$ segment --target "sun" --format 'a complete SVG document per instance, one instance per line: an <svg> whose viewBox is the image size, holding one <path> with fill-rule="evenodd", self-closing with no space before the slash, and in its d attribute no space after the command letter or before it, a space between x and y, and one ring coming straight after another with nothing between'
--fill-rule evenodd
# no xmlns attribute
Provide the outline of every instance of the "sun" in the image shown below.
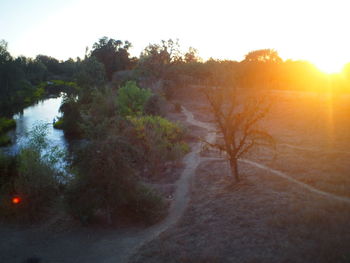
<svg viewBox="0 0 350 263"><path fill-rule="evenodd" d="M313 62L319 70L325 73L330 74L340 73L342 70L344 66L344 63L333 59L329 59L325 60L315 61Z"/></svg>

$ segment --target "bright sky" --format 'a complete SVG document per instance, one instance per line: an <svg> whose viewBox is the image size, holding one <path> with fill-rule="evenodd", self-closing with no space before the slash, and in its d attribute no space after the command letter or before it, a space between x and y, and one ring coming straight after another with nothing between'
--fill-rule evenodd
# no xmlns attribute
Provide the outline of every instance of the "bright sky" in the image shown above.
<svg viewBox="0 0 350 263"><path fill-rule="evenodd" d="M162 39L179 38L181 45L185 48L192 46L198 49L201 57L240 60L250 51L265 48L275 48L283 59L302 59L311 61L323 70L330 71L338 71L346 62L350 62L350 36L349 32L350 18L350 1L346 0L209 0L203 0L97 0L0 0L0 38L9 42L9 49L12 55L34 56L38 54L45 54L61 59L73 58L84 55L86 46L90 46L102 36L129 41L133 44L132 55L139 55L142 49L150 43L157 43Z"/></svg>

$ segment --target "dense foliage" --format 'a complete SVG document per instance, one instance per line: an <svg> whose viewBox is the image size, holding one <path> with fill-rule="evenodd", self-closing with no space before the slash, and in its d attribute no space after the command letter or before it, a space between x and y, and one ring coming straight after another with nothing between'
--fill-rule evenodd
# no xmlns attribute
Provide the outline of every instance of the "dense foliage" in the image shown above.
<svg viewBox="0 0 350 263"><path fill-rule="evenodd" d="M166 162L171 161L176 161L186 153L189 151L188 145L183 141L184 132L183 128L179 125L159 116L129 116L128 119L132 124L134 129L133 139L135 144L138 148L143 158L143 163L148 172L148 176L154 177L160 174Z"/></svg>
<svg viewBox="0 0 350 263"><path fill-rule="evenodd" d="M135 81L129 81L118 90L117 103L118 110L120 115L125 117L126 116L140 115L144 114L144 108L146 103L152 95L151 91L146 89L142 89L138 87Z"/></svg>
<svg viewBox="0 0 350 263"><path fill-rule="evenodd" d="M42 219L49 210L53 208L60 192L60 186L65 178L66 174L63 166L62 166L64 155L58 148L50 145L46 138L47 128L47 124L39 124L32 129L28 136L28 140L16 156L12 156L0 155L0 214L3 218L7 219L23 221L34 221ZM13 197L17 197L22 200L17 204L12 203Z"/></svg>
<svg viewBox="0 0 350 263"><path fill-rule="evenodd" d="M77 156L76 166L78 169L75 177L66 194L66 199L69 211L73 216L85 223L93 222L100 215L109 224L121 217L128 217L131 219L152 222L157 221L164 211L164 205L160 197L151 190L146 187L138 180L136 172L131 162L135 157L136 152L132 145L127 142L125 136L120 136L120 130L117 134L110 134L107 138L90 141Z"/></svg>

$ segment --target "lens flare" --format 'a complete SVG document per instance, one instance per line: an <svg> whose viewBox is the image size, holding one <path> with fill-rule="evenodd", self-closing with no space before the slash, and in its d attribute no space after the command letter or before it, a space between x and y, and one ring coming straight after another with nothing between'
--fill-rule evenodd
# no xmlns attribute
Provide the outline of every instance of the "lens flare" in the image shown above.
<svg viewBox="0 0 350 263"><path fill-rule="evenodd" d="M13 197L12 199L12 203L15 204L19 204L21 202L21 198L19 197Z"/></svg>

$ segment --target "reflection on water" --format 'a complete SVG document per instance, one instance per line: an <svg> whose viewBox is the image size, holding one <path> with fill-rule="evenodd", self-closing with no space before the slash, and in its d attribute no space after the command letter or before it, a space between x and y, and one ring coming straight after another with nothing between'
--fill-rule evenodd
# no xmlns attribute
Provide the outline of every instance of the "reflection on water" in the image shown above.
<svg viewBox="0 0 350 263"><path fill-rule="evenodd" d="M16 121L17 126L15 131L10 132L10 137L11 135L13 143L11 146L4 148L5 152L12 153L17 152L21 144L25 141L26 137L26 133L30 131L35 123L41 122L48 123L48 131L47 138L51 146L59 146L61 149L66 150L67 144L62 130L58 130L53 128L53 120L60 116L59 109L62 101L62 97L58 97L56 98L51 98L47 99L25 109L24 109L23 113L17 114L13 117Z"/></svg>

